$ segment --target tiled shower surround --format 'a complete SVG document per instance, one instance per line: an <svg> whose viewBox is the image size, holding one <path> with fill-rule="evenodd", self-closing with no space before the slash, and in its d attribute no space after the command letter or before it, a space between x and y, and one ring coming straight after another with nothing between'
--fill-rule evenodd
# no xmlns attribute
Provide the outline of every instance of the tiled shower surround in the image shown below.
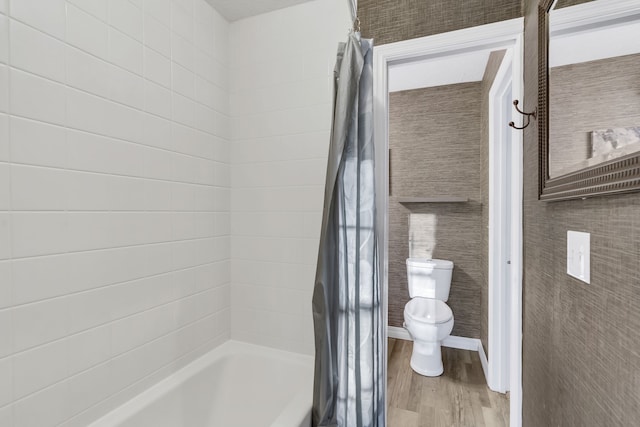
<svg viewBox="0 0 640 427"><path fill-rule="evenodd" d="M231 261L232 279L232 337L242 340L308 354L313 354L313 332L311 306L321 222L332 107L332 80L337 44L346 40L349 23L348 3L343 0L322 0L308 3L232 23L230 35L231 114L233 118L231 227L232 239Z"/></svg>
<svg viewBox="0 0 640 427"><path fill-rule="evenodd" d="M228 24L203 0L68 0L0 0L0 426L14 426L85 425L92 419L230 337L230 125L228 93Z"/></svg>
<svg viewBox="0 0 640 427"><path fill-rule="evenodd" d="M345 39L349 25L346 1L332 0L313 2L229 24L203 0L0 0L0 426L83 426L210 349L231 338L309 354L313 349L311 304L329 138L333 65L337 43Z"/></svg>

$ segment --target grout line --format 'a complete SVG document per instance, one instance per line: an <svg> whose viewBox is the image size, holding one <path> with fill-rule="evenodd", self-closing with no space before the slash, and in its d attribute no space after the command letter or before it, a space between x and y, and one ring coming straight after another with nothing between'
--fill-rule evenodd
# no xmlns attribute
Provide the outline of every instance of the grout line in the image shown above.
<svg viewBox="0 0 640 427"><path fill-rule="evenodd" d="M126 213L137 214L195 214L229 214L231 211L214 211L184 210L122 210L97 210L85 209L71 210L61 209L57 210L45 209L27 209L19 210L15 209L13 210L0 211L0 213L9 215L14 214L60 214L64 213L73 214L102 214L115 213L122 214ZM167 243L190 240L211 238L227 236L231 234L218 234L173 240L147 243L141 243L130 245L90 249L86 251L125 247L146 245L148 244ZM70 251L73 252L86 252L84 250L80 251ZM22 258L31 258L35 256L21 257Z"/></svg>
<svg viewBox="0 0 640 427"><path fill-rule="evenodd" d="M174 82L174 69L173 64L174 60L173 41L173 31L174 23L173 2L169 5L170 9L170 14L169 19L170 29L169 52L169 58L170 66L169 70L171 91L172 91L172 95L170 98L170 102L169 106L172 119L175 115L174 111L175 109L175 99L173 95L174 89L173 90ZM230 180L230 171L229 173L229 182ZM230 126L230 118L229 121L229 128ZM172 137L173 135L173 129L172 131Z"/></svg>
<svg viewBox="0 0 640 427"><path fill-rule="evenodd" d="M70 376L67 376L57 381L19 398L4 406L9 406L26 399L42 391L55 386L83 374L88 371L113 362L113 360L122 357L143 347L151 344L167 337L172 334L177 333L209 318L215 316L228 310L230 308L224 308L214 313L210 313L189 323L144 343L125 352L112 356L101 362ZM153 371L149 376L170 364L175 362L176 358L168 363L162 366L157 370ZM0 406L0 410L4 408Z"/></svg>
<svg viewBox="0 0 640 427"><path fill-rule="evenodd" d="M208 214L227 214L231 212L223 211L171 210L118 210L114 209L108 210L99 210L85 209L69 210L65 209L24 209L20 210L16 209L4 211L0 211L0 213L9 214L31 214L35 215L42 214L108 214L112 213L119 214L161 214L165 215L172 214L183 214L187 215ZM128 245L89 249L69 252L82 252L94 250L115 248L137 246L141 246L149 244L166 243L202 239L206 239L231 235L225 233L194 237L188 237L172 240L164 240L157 242L139 243ZM35 256L28 256L23 258L30 258Z"/></svg>
<svg viewBox="0 0 640 427"><path fill-rule="evenodd" d="M44 120L32 118L15 114L6 114L10 117L14 117L26 121L39 123L55 127L93 136L97 136L121 142L153 149L161 151L185 156L229 165L229 162L209 158L172 150L165 148L146 144L141 142L123 139L118 137L96 133L81 129ZM231 141L223 137L190 127L159 116L154 116L170 123L175 123L179 125L213 137L219 139L215 142L222 142L229 146ZM152 116L154 114L144 113Z"/></svg>
<svg viewBox="0 0 640 427"><path fill-rule="evenodd" d="M8 208L10 212L8 222L9 257L10 274L9 278L11 287L10 292L11 304L15 297L15 287L13 269L14 251L13 234L12 199L12 190L13 186L12 177L12 164L13 160L12 156L13 152L12 148L13 142L11 137L12 131L11 116L12 118L12 107L11 96L12 92L11 53L11 1L7 0L5 3L6 8L7 34L7 92L7 109L6 113L7 119L8 143L9 179L9 189ZM10 316L11 344L9 357L11 365L11 383L10 400L6 406L10 405L10 422L15 423L15 383L14 379L15 373L15 365L13 356L15 353L16 346L15 325L13 316L10 311ZM0 312L10 309L13 305L8 305L10 306L0 310Z"/></svg>
<svg viewBox="0 0 640 427"><path fill-rule="evenodd" d="M18 257L11 258L12 261L17 261L54 256L70 255L82 253L89 253L121 249L138 248L149 246L190 242L206 240L226 239L231 237L231 235L221 235L219 236L207 237L188 239L167 240L165 241L145 243L136 244L121 246L87 249L53 253ZM223 260L215 260L212 262L221 261Z"/></svg>
<svg viewBox="0 0 640 427"><path fill-rule="evenodd" d="M235 162L231 167L240 166L260 165L277 164L284 163L286 164L294 162L315 162L320 161L327 162L327 156L310 157L280 160L264 160L258 161L258 160ZM327 139L327 151L329 145Z"/></svg>
<svg viewBox="0 0 640 427"><path fill-rule="evenodd" d="M222 189L230 189L230 186L225 185L209 184L187 181L180 181L171 179L148 177L150 176L138 176L112 172L105 172L88 170L46 165L41 165L28 163L12 162L0 162L0 163L21 166L53 170L66 171L73 173L83 173L97 175L129 178L168 183L187 185L191 185L203 187ZM226 165L226 163L222 163L214 160L201 159L208 161L218 163L222 165Z"/></svg>
<svg viewBox="0 0 640 427"><path fill-rule="evenodd" d="M113 65L118 68L131 72L131 71L116 64L114 64L96 55L68 42L64 39L60 38L45 31L7 13L6 17L17 22L58 41L65 45L81 51L86 54L105 62ZM71 2L72 6L105 24L107 28L111 28L116 31L139 43L144 47L148 48L167 59L172 59L145 43L143 33L143 41L137 40L126 33L104 21L82 8ZM185 39L187 43L193 46L197 50L216 62L220 66L225 69L229 70L229 65L222 62L217 58L209 53L205 50L201 49L193 43ZM202 78L220 89L225 89L217 82L208 79L210 78L194 71L193 72ZM148 15L162 26L169 31L172 36L173 31L153 16ZM144 77L134 72L131 73ZM185 38L177 34L178 37ZM144 20L144 11L143 13L143 22Z"/></svg>
<svg viewBox="0 0 640 427"><path fill-rule="evenodd" d="M263 111L239 113L232 118L236 119L250 117L255 117L262 116L273 113L278 113L301 110L306 110L319 107L331 107L331 102L317 102L319 103L308 104L297 106L287 107L275 109L267 109ZM325 129L315 130L310 132L330 132L330 127ZM290 86L290 84L285 84L282 86ZM252 138L242 138L245 139L254 139Z"/></svg>
<svg viewBox="0 0 640 427"><path fill-rule="evenodd" d="M69 122L69 86L67 83L69 79L69 68L67 59L68 59L67 53L65 48L64 56L65 78L65 89L64 93L65 103L64 105L65 109L64 121L65 127L65 143L64 147L65 151L65 165L68 165L70 155L68 147L68 131L66 130ZM64 25L65 31L65 39L67 38L69 19L69 4L66 0L64 4L65 12L65 21ZM66 193L70 193L69 184L65 183L65 189L64 187L66 201L64 202L65 210L64 208L65 215L65 219L67 219L67 207L69 204L70 195ZM13 301L15 309L15 295ZM109 46L107 43L107 55ZM15 381L14 383L14 395L15 393ZM12 220L14 215L12 211ZM14 334L14 336L18 334ZM66 46L66 39L65 44ZM111 349L111 342L110 347Z"/></svg>
<svg viewBox="0 0 640 427"><path fill-rule="evenodd" d="M284 241L288 241L292 240L304 242L307 241L311 241L315 242L317 240L316 237L307 237L285 236L278 236L272 237L270 236L248 235L232 234L229 236L240 238L244 240L248 239L259 240L267 240ZM239 259L246 259L244 258L236 258ZM314 262L315 265L315 259Z"/></svg>
<svg viewBox="0 0 640 427"><path fill-rule="evenodd" d="M297 136L313 135L322 134L326 134L328 139L331 134L330 129L322 129L320 130L313 130L301 132L297 132L281 134L270 135L260 136L248 138L238 138L234 137L229 140L234 143L238 142L241 143L266 139L279 138Z"/></svg>
<svg viewBox="0 0 640 427"><path fill-rule="evenodd" d="M193 297L199 296L210 291L222 289L228 286L229 290L229 296L231 296L231 284L227 281L226 283L208 288L194 293L185 295L139 311L120 317L112 319L96 325L67 334L51 340L16 351L0 359L0 361L6 359L14 357L23 353L31 351L54 343L63 341L69 338L89 332L93 330L114 324L126 319L161 308L168 306L172 304L179 303ZM124 282L118 284L108 285L98 289L122 285L129 282ZM91 292L89 291L83 291L72 295ZM49 299L60 299L66 296L55 297ZM29 303L22 306L29 305L36 303ZM218 311L224 310L224 308Z"/></svg>
<svg viewBox="0 0 640 427"><path fill-rule="evenodd" d="M241 210L237 209L232 212L228 212L234 214L235 217L237 213L238 214L245 214L243 215L252 214L258 215L263 214L297 214L312 215L310 214L317 215L322 215L319 209L317 210L293 211L295 210ZM234 236L237 234L233 234Z"/></svg>
<svg viewBox="0 0 640 427"><path fill-rule="evenodd" d="M250 261L254 263L274 264L279 265L289 265L296 266L311 267L315 268L317 264L315 262L311 264L307 264L291 262L283 261L275 261L261 260L249 259L237 258L233 257L228 260L232 262L237 261L242 261L244 265L244 261ZM270 286L272 285L267 285Z"/></svg>
<svg viewBox="0 0 640 427"><path fill-rule="evenodd" d="M173 90L170 86L165 86L117 64L100 57L59 39L47 33L41 31L36 28L23 23L15 18L10 18L32 29L61 42L65 46L82 52L104 63L134 75L140 78L144 81L148 81L185 98L212 111L230 119L230 113L221 111L215 107L201 102L195 99ZM69 83L60 81L36 73L13 65L11 68L43 79L55 83L59 84L80 92L86 93L105 100L158 117L165 118L165 117L121 102L68 84ZM195 71L191 70L176 62L180 66L196 76L203 78L206 81L220 89L225 93L224 89L219 87L214 83L207 80ZM68 80L68 76L65 76L65 80ZM189 125L184 126L191 127Z"/></svg>
<svg viewBox="0 0 640 427"><path fill-rule="evenodd" d="M60 82L19 67L12 66L7 68L31 76L32 76L60 86L64 86L67 90L64 92L75 91L90 96L115 105L157 118L162 119L193 130L225 140L230 140L230 137L209 132L194 126L176 120L172 117L168 118L140 108L126 104L116 100L70 85L66 82ZM172 100L174 94L184 98L193 103L203 107L218 115L222 116L230 121L231 117L229 113L224 113L217 110L181 94L171 88L164 88L170 91ZM64 126L59 124L38 119L34 119L24 116L14 116L28 118L32 120L78 130L99 135L103 135L81 129L74 128L65 124ZM152 83L158 84L141 76L143 82L148 81ZM110 136L110 138L119 139L121 138ZM110 65L115 65L109 62L105 62ZM135 141L124 140L130 142ZM123 69L124 70L130 72L129 70Z"/></svg>
<svg viewBox="0 0 640 427"><path fill-rule="evenodd" d="M229 187L233 190L258 190L258 191L279 189L302 189L319 188L323 188L323 185L319 184L300 185L296 185L292 184L293 185L259 185L261 186L256 185L248 186L250 185L240 186L238 185Z"/></svg>
<svg viewBox="0 0 640 427"><path fill-rule="evenodd" d="M15 353L16 347L15 324L12 312L6 311L12 308L12 304L15 297L15 286L13 266L14 256L14 247L13 236L14 232L13 221L13 199L12 195L13 183L12 179L13 149L11 116L12 112L12 93L11 86L12 82L11 63L11 25L10 18L11 14L10 5L11 1L7 0L5 3L6 7L7 33L7 91L7 112L6 110L8 136L9 188L8 206L9 212L8 225L9 229L8 231L9 259L5 261L9 262L9 278L11 287L10 292L10 306L0 309L0 313L4 311L9 312L10 320L11 339L10 354L6 357L11 357L11 398L8 405L11 405L11 422L15 422L15 408L13 404L15 401L15 387L13 378L15 375L15 365L13 357Z"/></svg>
<svg viewBox="0 0 640 427"><path fill-rule="evenodd" d="M262 140L268 140L276 138L280 139L281 138L289 135L280 135L276 136L264 136L253 138L248 138L234 139L234 143L251 143L258 142ZM328 138L331 134L329 130L325 131L310 131L293 134L290 134L294 136L299 135L315 135L317 136L320 135L325 136ZM267 144L267 142L264 143ZM282 141L277 141L280 142Z"/></svg>
<svg viewBox="0 0 640 427"><path fill-rule="evenodd" d="M60 300L70 296L76 296L91 293L98 290L103 290L114 287L125 285L134 282L168 276L183 272L199 270L204 267L211 266L226 261L224 260L216 260L192 266L180 268L164 272L134 278L119 282L111 283L87 289L82 290L40 299L17 304L7 308L1 309L0 312L7 311L18 308L22 308L42 303L47 301ZM178 300L187 296L176 298ZM42 344L39 344L35 346L36 348ZM224 285L214 286L215 287L219 287ZM125 318L130 316L124 316Z"/></svg>
<svg viewBox="0 0 640 427"><path fill-rule="evenodd" d="M299 287L291 286L287 286L267 285L247 283L246 280L242 282L235 282L231 283L231 287L246 287L257 288L262 290L269 289L275 289L281 291L292 292L307 295L313 293L313 288L309 287L306 289L302 289ZM264 306L257 307L244 306L244 308L256 309ZM263 309L266 311L272 311L267 309Z"/></svg>
<svg viewBox="0 0 640 427"><path fill-rule="evenodd" d="M333 78L333 71L329 74L317 75L308 77L303 70L302 72L296 74L302 77L296 77L291 80L280 80L264 85L253 86L245 85L241 86L241 88L236 90L230 88L230 95L243 95L261 90L285 87L294 84L309 83L314 81L316 82L323 81L323 86L327 84L327 76ZM247 68L251 68L254 69L259 67L264 64L269 65L273 63L277 63L280 61L267 61L263 63L253 63L249 65L240 67L233 67L231 71L235 71ZM328 83L331 84L333 79L331 79Z"/></svg>

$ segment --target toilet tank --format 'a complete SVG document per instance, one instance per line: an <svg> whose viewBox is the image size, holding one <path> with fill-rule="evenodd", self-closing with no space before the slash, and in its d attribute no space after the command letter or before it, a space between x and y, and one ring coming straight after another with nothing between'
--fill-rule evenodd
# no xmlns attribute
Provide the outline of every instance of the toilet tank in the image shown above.
<svg viewBox="0 0 640 427"><path fill-rule="evenodd" d="M406 261L407 269L408 289L411 298L420 297L437 299L445 302L448 300L452 276L453 262L445 260L418 258L408 258Z"/></svg>

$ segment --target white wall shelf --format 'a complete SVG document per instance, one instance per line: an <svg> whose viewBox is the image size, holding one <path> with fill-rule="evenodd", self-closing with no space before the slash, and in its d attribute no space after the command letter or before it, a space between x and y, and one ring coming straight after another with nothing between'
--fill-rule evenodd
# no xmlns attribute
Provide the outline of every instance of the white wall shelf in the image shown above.
<svg viewBox="0 0 640 427"><path fill-rule="evenodd" d="M398 202L403 204L408 203L465 203L470 200L467 198L454 196L442 195L437 196L423 197L399 197Z"/></svg>

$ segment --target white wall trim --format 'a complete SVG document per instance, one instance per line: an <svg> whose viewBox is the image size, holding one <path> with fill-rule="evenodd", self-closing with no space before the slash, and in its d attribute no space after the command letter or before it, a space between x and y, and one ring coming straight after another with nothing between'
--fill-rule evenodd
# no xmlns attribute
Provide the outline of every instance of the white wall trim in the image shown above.
<svg viewBox="0 0 640 427"><path fill-rule="evenodd" d="M449 336L442 341L442 346L450 348L473 351L479 351L479 346L482 346L480 339L475 338L471 338L456 336Z"/></svg>
<svg viewBox="0 0 640 427"><path fill-rule="evenodd" d="M511 216L512 214L511 235L512 263L511 275L510 310L509 316L510 326L509 348L510 366L509 378L510 402L510 426L515 427L522 427L522 406L523 402L522 379L522 368L523 362L522 353L523 317L522 290L524 261L523 256L524 239L523 234L523 194L524 184L523 177L524 163L523 132L513 129L512 133L514 146L512 150L512 164L521 166L513 173ZM524 37L522 33L516 40L514 47L512 91L520 97L524 97Z"/></svg>
<svg viewBox="0 0 640 427"><path fill-rule="evenodd" d="M406 340L408 341L412 341L412 339L410 334L405 328L401 327L388 326L388 337L390 338Z"/></svg>
<svg viewBox="0 0 640 427"><path fill-rule="evenodd" d="M518 124L521 119L510 104L513 99L523 100L523 48L522 36L519 36L507 53L492 85L489 96L490 135L489 158L490 170L489 189L490 193L489 212L489 284L488 350L492 356L486 362L488 384L491 389L503 393L510 390L511 427L520 427L522 422L522 268L523 264L522 253L523 240L522 233L523 163L522 132L514 129L508 131L502 124L512 120ZM509 85L511 89L511 98L507 99Z"/></svg>
<svg viewBox="0 0 640 427"><path fill-rule="evenodd" d="M479 339L478 347L478 351L483 370L485 378L486 380L488 377L489 373L489 369L488 360L483 346L481 341Z"/></svg>
<svg viewBox="0 0 640 427"><path fill-rule="evenodd" d="M510 302L510 278L507 273L511 267L510 235L512 230L506 228L513 220L510 209L511 195L507 190L512 178L506 173L511 160L507 155L507 151L512 148L512 132L504 124L512 120L512 99L521 99L519 93L513 93L510 100L505 99L512 85L512 78L513 49L508 49L503 59L489 92L489 179L488 252L488 346L492 356L489 366L488 385L493 391L506 392L509 388L509 359L508 346L510 334L509 329L510 324L509 320L510 310L506 310ZM518 118L513 121L519 123Z"/></svg>

